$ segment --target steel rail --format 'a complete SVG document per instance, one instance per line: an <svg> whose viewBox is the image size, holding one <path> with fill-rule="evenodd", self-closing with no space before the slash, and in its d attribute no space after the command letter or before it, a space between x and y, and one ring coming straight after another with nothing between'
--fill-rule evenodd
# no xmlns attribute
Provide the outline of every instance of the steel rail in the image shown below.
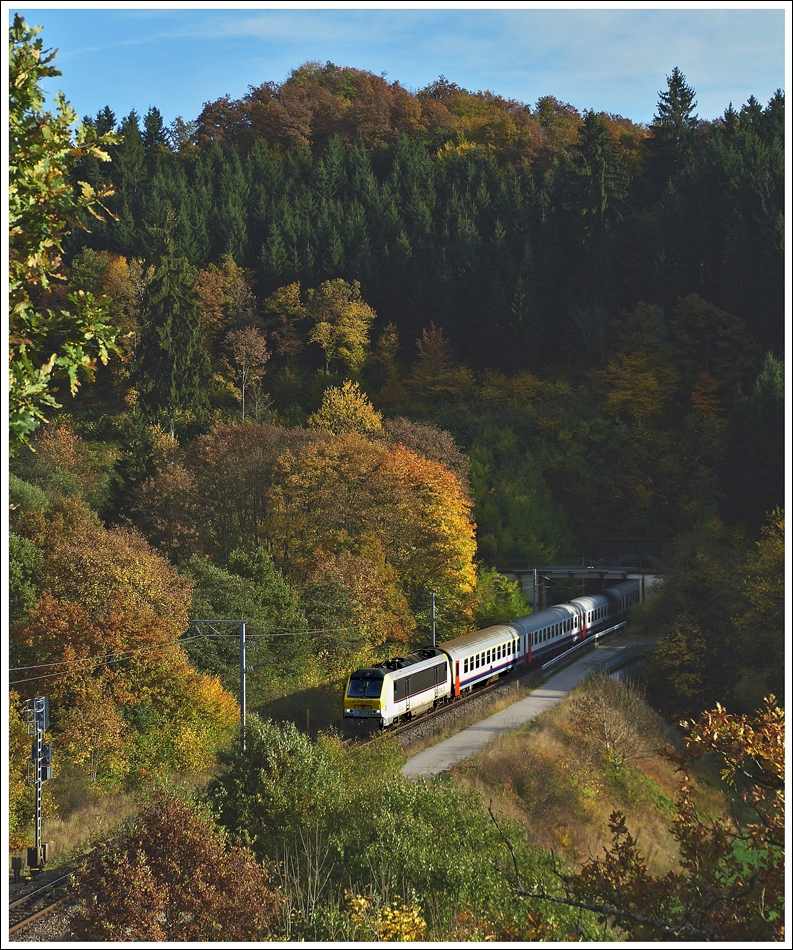
<svg viewBox="0 0 793 950"><path fill-rule="evenodd" d="M64 902L66 898L60 898L51 904L26 917L19 922L9 927L8 931L9 935L19 930L45 915L50 913Z"/></svg>

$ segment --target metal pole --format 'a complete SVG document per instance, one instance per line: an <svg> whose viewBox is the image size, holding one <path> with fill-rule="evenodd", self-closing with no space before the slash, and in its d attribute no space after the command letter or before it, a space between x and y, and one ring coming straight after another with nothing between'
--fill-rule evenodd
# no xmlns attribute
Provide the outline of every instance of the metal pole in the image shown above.
<svg viewBox="0 0 793 950"><path fill-rule="evenodd" d="M537 570L538 569L534 568L533 573L533 611L536 612L537 608Z"/></svg>
<svg viewBox="0 0 793 950"><path fill-rule="evenodd" d="M246 708L246 647L245 638L246 626L245 621L239 621L240 648L240 705L241 727L241 746L243 753L245 750Z"/></svg>
<svg viewBox="0 0 793 950"><path fill-rule="evenodd" d="M435 615L435 595L434 591L431 595L431 644L433 648L436 646L436 638Z"/></svg>
<svg viewBox="0 0 793 950"><path fill-rule="evenodd" d="M34 766L35 772L36 804L35 827L35 846L37 855L41 855L42 835L42 740L43 734L41 721L37 719L36 723L35 744L36 749Z"/></svg>

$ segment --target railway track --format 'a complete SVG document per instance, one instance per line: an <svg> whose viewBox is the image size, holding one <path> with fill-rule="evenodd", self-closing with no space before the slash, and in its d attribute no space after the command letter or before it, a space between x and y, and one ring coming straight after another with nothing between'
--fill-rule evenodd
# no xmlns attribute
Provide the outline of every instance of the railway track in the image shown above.
<svg viewBox="0 0 793 950"><path fill-rule="evenodd" d="M548 673L571 661L580 654L581 649L592 649L609 634L621 628L625 625L620 624L594 638L586 646L581 643L552 657L541 667L518 668L513 670L505 677L501 677L483 687L477 687L462 696L399 725L372 732L368 735L346 741L370 742L383 735L399 737L409 739L410 733L416 731L426 731L427 724L434 722L439 725L446 719L456 719L467 706L478 704L484 699L495 699L500 694L506 694L520 686L524 687L538 685Z"/></svg>
<svg viewBox="0 0 793 950"><path fill-rule="evenodd" d="M9 924L8 933L11 935L44 916L51 913L69 897L69 881L74 869L73 867L66 872L52 878L33 890L17 898L9 903Z"/></svg>

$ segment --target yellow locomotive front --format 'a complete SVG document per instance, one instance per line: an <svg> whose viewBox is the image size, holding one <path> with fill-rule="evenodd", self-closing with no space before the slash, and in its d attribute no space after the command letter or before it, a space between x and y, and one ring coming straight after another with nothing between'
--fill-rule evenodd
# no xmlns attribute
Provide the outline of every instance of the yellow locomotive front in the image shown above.
<svg viewBox="0 0 793 950"><path fill-rule="evenodd" d="M344 698L344 716L350 718L362 718L383 720L389 692L389 676L383 669L370 668L355 670L348 678Z"/></svg>

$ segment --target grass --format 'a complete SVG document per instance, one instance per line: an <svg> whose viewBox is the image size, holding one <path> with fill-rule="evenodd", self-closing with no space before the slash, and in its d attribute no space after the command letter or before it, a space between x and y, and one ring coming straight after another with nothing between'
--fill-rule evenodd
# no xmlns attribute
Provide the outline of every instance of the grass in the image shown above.
<svg viewBox="0 0 793 950"><path fill-rule="evenodd" d="M137 803L134 797L127 793L114 793L99 797L95 797L63 818L45 820L43 824L43 838L51 843L51 856L49 864L55 866L68 862L86 851L94 842L111 834L122 821L133 816L137 811Z"/></svg>
<svg viewBox="0 0 793 950"><path fill-rule="evenodd" d="M495 810L523 824L529 845L555 851L572 863L580 863L610 845L609 816L615 810L622 811L652 873L662 874L677 865L678 849L669 827L674 816L680 776L673 761L655 752L665 746L681 748L683 738L659 719L650 709L642 719L644 746L649 750L619 764L618 757L607 756L594 735L588 734L576 717L576 690L561 703L521 729L497 739L490 746L455 769L459 781L478 790L485 801L492 801ZM719 781L708 764L694 773L696 804L705 815L721 814L725 810Z"/></svg>
<svg viewBox="0 0 793 950"><path fill-rule="evenodd" d="M135 793L122 791L103 792L83 783L71 782L69 788L61 787L63 797L59 805L59 814L55 817L48 816L45 810L42 828L43 840L50 843L49 866L55 867L71 861L91 848L95 842L111 837L121 823L137 814L141 800L147 794L146 789ZM215 775L215 770L209 770L203 773L174 776L171 782L187 791L201 788Z"/></svg>

